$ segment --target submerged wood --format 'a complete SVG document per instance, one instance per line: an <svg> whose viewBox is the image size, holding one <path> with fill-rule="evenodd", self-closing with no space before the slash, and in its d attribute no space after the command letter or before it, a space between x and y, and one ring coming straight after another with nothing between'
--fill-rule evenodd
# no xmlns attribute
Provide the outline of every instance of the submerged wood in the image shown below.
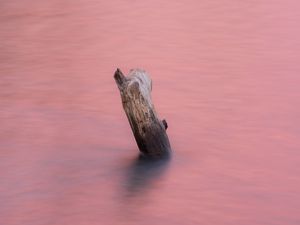
<svg viewBox="0 0 300 225"><path fill-rule="evenodd" d="M166 133L166 130L168 126L166 120L160 120L158 117L151 99L152 81L144 70L138 69L131 70L128 76L124 76L120 69L117 69L114 75L114 78L120 91L123 107L128 119L140 152L147 156L156 157L166 156L170 153L171 149L168 137Z"/></svg>

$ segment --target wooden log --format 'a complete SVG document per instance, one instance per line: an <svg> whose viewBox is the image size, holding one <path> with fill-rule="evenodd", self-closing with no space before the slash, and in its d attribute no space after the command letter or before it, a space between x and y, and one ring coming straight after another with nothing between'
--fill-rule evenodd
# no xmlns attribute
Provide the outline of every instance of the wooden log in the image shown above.
<svg viewBox="0 0 300 225"><path fill-rule="evenodd" d="M171 149L168 137L166 133L167 123L165 120L160 120L158 117L151 99L152 81L144 70L138 69L131 70L127 77L124 76L120 69L117 69L114 75L114 78L120 91L123 107L128 119L140 152L144 155L154 157L160 157L168 155L171 151Z"/></svg>

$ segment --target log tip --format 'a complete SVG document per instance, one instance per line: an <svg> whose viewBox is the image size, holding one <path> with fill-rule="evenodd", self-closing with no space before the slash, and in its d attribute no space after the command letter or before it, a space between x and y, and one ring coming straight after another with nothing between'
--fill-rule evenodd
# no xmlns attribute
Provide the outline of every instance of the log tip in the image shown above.
<svg viewBox="0 0 300 225"><path fill-rule="evenodd" d="M118 85L119 86L123 84L125 81L126 83L126 78L119 68L117 68L116 72L114 74L114 78L116 82Z"/></svg>

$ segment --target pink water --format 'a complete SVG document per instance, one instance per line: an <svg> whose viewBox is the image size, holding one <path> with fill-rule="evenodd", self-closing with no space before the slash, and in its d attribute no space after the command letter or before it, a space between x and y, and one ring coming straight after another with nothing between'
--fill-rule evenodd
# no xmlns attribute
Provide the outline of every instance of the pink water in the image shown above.
<svg viewBox="0 0 300 225"><path fill-rule="evenodd" d="M297 0L191 1L93 1L73 0L67 1L0 0L0 225L37 225L150 224L186 225L195 224L210 225L241 224L246 225L261 224L300 224L300 54L300 4ZM160 163L141 162L137 158L138 150L121 105L119 93L113 79L113 73L119 66L126 74L130 68L140 67L148 71L153 81L153 100L161 118L166 118L169 124L168 133L174 153L171 161Z"/></svg>

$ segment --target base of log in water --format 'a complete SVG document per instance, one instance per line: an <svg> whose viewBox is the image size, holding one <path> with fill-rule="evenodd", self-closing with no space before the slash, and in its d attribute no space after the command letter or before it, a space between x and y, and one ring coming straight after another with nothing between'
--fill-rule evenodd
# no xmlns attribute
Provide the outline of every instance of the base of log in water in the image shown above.
<svg viewBox="0 0 300 225"><path fill-rule="evenodd" d="M140 152L147 156L156 157L160 157L170 155L171 149L168 137L166 133L167 123L165 120L160 120L158 117L151 99L152 82L150 78L144 70L138 69L131 70L128 76L125 77L121 71L118 68L114 75L115 80L120 91L123 107L128 119Z"/></svg>

